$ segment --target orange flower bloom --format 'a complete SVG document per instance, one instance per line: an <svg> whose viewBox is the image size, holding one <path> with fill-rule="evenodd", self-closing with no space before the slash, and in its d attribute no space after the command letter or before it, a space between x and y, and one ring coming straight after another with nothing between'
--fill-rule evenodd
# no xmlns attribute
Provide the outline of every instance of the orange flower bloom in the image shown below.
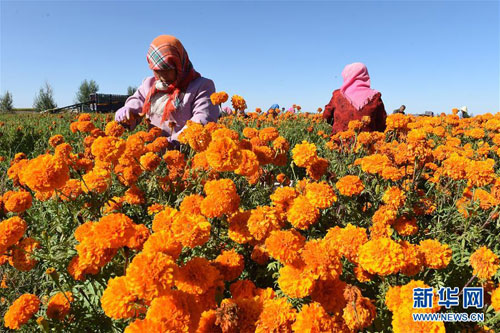
<svg viewBox="0 0 500 333"><path fill-rule="evenodd" d="M135 256L126 271L126 284L131 293L145 300L150 301L159 296L166 293L174 285L174 277L177 267L171 257L165 254L158 252L156 253L142 252Z"/></svg>
<svg viewBox="0 0 500 333"><path fill-rule="evenodd" d="M316 147L313 143L309 143L306 141L302 141L302 143L295 146L292 150L293 159L296 165L300 167L307 167L314 163L317 158L318 158L317 153Z"/></svg>
<svg viewBox="0 0 500 333"><path fill-rule="evenodd" d="M62 143L64 143L64 137L62 135L58 134L49 138L49 145L55 148L57 146Z"/></svg>
<svg viewBox="0 0 500 333"><path fill-rule="evenodd" d="M226 92L222 91L223 92L215 92L211 94L210 98L213 105L219 105L226 102L228 99L228 95Z"/></svg>
<svg viewBox="0 0 500 333"><path fill-rule="evenodd" d="M400 245L388 238L380 238L369 241L359 248L359 266L371 274L377 274L383 276L398 273L404 264L404 255Z"/></svg>
<svg viewBox="0 0 500 333"><path fill-rule="evenodd" d="M336 183L336 186L340 193L341 194L345 196L349 196L358 195L364 190L364 186L361 180L358 176L352 175L348 175L343 177Z"/></svg>
<svg viewBox="0 0 500 333"><path fill-rule="evenodd" d="M498 287L492 292L491 297L491 304L494 310L498 312L500 312L500 287Z"/></svg>
<svg viewBox="0 0 500 333"><path fill-rule="evenodd" d="M493 252L485 246L482 246L473 253L470 257L470 263L473 268L473 274L477 276L480 279L488 279L492 277L499 270L500 264L499 257Z"/></svg>
<svg viewBox="0 0 500 333"><path fill-rule="evenodd" d="M291 304L287 302L286 298L278 298L265 301L263 305L262 311L256 323L255 333L276 332L291 332L292 326L296 317L296 311Z"/></svg>
<svg viewBox="0 0 500 333"><path fill-rule="evenodd" d="M222 275L225 281L230 281L234 280L240 276L243 271L245 265L243 256L233 249L229 251L223 251L213 262L214 265L219 271Z"/></svg>
<svg viewBox="0 0 500 333"><path fill-rule="evenodd" d="M16 216L10 218L0 222L0 255L3 255L8 248L18 242L24 234L27 228L26 222L20 218Z"/></svg>
<svg viewBox="0 0 500 333"><path fill-rule="evenodd" d="M40 301L38 297L32 294L23 294L11 305L7 311L4 316L4 323L5 327L16 330L28 322L35 313L38 312L40 305Z"/></svg>
<svg viewBox="0 0 500 333"><path fill-rule="evenodd" d="M333 331L333 321L323 307L319 303L314 302L304 305L299 313L297 314L295 323L292 326L293 332L329 332Z"/></svg>
<svg viewBox="0 0 500 333"><path fill-rule="evenodd" d="M28 271L34 268L38 261L30 257L32 252L33 253L35 249L40 248L40 243L34 239L30 237L21 240L12 251L12 264L17 270L22 271Z"/></svg>
<svg viewBox="0 0 500 333"><path fill-rule="evenodd" d="M292 204L287 212L287 218L290 223L296 228L304 230L308 228L312 224L316 223L319 216L319 211L309 200L306 196L301 195L294 199Z"/></svg>
<svg viewBox="0 0 500 333"><path fill-rule="evenodd" d="M145 307L140 303L138 297L131 293L131 292L127 287L127 280L125 276L122 276L109 279L107 287L104 291L101 300L102 309L107 316L114 319L123 319L136 317L140 314L146 311Z"/></svg>
<svg viewBox="0 0 500 333"><path fill-rule="evenodd" d="M141 166L146 170L151 172L155 170L161 162L161 158L153 152L149 152L141 156L140 161Z"/></svg>
<svg viewBox="0 0 500 333"><path fill-rule="evenodd" d="M241 96L237 95L233 95L231 99L232 105L234 110L235 109L237 111L244 111L247 107L246 102Z"/></svg>
<svg viewBox="0 0 500 333"><path fill-rule="evenodd" d="M115 121L111 121L106 124L105 130L105 134L108 136L119 137L124 133L125 129L124 127L117 122Z"/></svg>
<svg viewBox="0 0 500 333"><path fill-rule="evenodd" d="M300 259L300 251L304 247L305 243L305 239L298 231L294 230L281 230L277 231L272 231L269 237L267 237L265 241L265 245L266 249L270 256L278 260L284 264L293 264Z"/></svg>
<svg viewBox="0 0 500 333"><path fill-rule="evenodd" d="M10 212L19 213L23 212L30 208L32 204L32 197L30 193L26 191L21 191L17 192L11 191L7 191L3 196L3 201L5 209Z"/></svg>
<svg viewBox="0 0 500 333"><path fill-rule="evenodd" d="M277 210L273 207L265 206L260 206L255 209L253 209L247 223L248 229L251 235L257 240L263 240L269 235L271 231L280 229L282 225L282 221Z"/></svg>
<svg viewBox="0 0 500 333"><path fill-rule="evenodd" d="M325 182L321 182L319 183L310 183L306 185L306 192L305 196L314 207L321 209L325 209L331 206L337 199L336 195L332 188Z"/></svg>
<svg viewBox="0 0 500 333"><path fill-rule="evenodd" d="M449 263L452 255L452 251L448 245L439 243L437 240L427 239L428 240L421 241L419 245L420 251L423 253L425 266L430 268L437 269L441 269L446 267Z"/></svg>
<svg viewBox="0 0 500 333"><path fill-rule="evenodd" d="M208 260L197 256L189 261L177 271L175 278L175 284L178 289L189 294L200 295L206 292L211 288L215 286L216 284L222 277L219 272L219 270L212 266Z"/></svg>
<svg viewBox="0 0 500 333"><path fill-rule="evenodd" d="M66 292L64 293L60 292L55 295L51 297L48 303L47 308L47 315L49 318L58 320L62 321L71 310L71 304L74 300L71 292Z"/></svg>

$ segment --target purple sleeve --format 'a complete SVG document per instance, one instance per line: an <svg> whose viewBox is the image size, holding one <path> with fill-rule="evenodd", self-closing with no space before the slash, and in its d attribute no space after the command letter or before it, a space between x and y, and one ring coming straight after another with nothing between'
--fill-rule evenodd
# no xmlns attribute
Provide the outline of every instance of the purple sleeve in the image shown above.
<svg viewBox="0 0 500 333"><path fill-rule="evenodd" d="M219 106L213 105L210 99L211 94L215 92L215 86L212 80L206 79L204 82L199 88L194 99L192 107L192 116L190 120L204 125L210 122L217 122L220 115ZM178 135L185 129L187 125L179 131L172 135L171 140L177 140Z"/></svg>
<svg viewBox="0 0 500 333"><path fill-rule="evenodd" d="M123 107L117 110L116 114L124 113L128 110L131 114L139 114L142 110L146 97L154 82L155 78L153 77L147 77L140 86L134 94L127 99Z"/></svg>

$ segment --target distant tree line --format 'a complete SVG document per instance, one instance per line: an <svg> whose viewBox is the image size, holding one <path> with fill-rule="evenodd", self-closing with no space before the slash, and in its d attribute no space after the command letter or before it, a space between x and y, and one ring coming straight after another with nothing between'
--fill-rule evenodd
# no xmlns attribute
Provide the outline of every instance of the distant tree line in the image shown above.
<svg viewBox="0 0 500 333"><path fill-rule="evenodd" d="M39 92L35 96L33 103L33 108L38 111L47 110L57 108L57 103L55 102L53 88L47 81L40 89ZM90 95L99 91L99 85L93 80L89 80L85 79L80 85L76 94L74 101L75 104L88 102L90 98ZM12 92L6 90L5 94L0 96L0 112L14 112ZM126 94L130 96L136 92L138 88L137 86L128 86Z"/></svg>

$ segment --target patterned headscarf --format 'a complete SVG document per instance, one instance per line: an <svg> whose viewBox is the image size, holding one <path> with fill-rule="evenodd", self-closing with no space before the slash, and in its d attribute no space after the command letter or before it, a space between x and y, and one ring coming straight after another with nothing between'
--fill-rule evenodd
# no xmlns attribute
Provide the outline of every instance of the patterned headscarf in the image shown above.
<svg viewBox="0 0 500 333"><path fill-rule="evenodd" d="M342 93L358 111L379 91L374 90L370 88L370 77L367 69L365 65L361 63L355 63L346 65L342 73L344 82L340 89Z"/></svg>
<svg viewBox="0 0 500 333"><path fill-rule="evenodd" d="M167 86L166 93L169 95L162 118L163 122L169 117L171 113L175 111L180 104L179 96L181 92L186 90L191 81L201 76L194 70L193 66L189 59L188 55L181 42L173 36L167 35L160 35L153 40L149 48L147 55L147 60L151 70L158 70L175 69L177 74L176 80ZM159 91L155 81L146 98L141 115L149 114L151 107L151 98Z"/></svg>

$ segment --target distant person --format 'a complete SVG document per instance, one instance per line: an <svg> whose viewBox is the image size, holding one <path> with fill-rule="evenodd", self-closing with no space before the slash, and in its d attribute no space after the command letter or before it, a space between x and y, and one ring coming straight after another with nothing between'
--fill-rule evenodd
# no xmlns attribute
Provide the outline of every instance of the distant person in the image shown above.
<svg viewBox="0 0 500 333"><path fill-rule="evenodd" d="M404 116L405 112L404 112L406 108L405 105L401 105L401 107L397 109L396 108L393 112L393 114L403 114Z"/></svg>
<svg viewBox="0 0 500 333"><path fill-rule="evenodd" d="M469 118L470 116L468 112L468 110L467 106L462 106L460 109L461 113L461 117L464 118Z"/></svg>
<svg viewBox="0 0 500 333"><path fill-rule="evenodd" d="M353 120L360 120L365 116L370 116L370 122L365 126L363 130L370 131L384 131L386 126L386 113L384 105L381 98L381 93L370 88L370 78L366 66L361 63L354 63L346 66L342 72L344 82L341 87L333 92L331 100L325 107L323 114L323 118L329 123L333 125L332 134L347 130L349 122Z"/></svg>
<svg viewBox="0 0 500 333"><path fill-rule="evenodd" d="M280 108L278 104L274 104L270 106L268 110L269 111L267 112L272 111L274 112L275 110Z"/></svg>
<svg viewBox="0 0 500 333"><path fill-rule="evenodd" d="M177 138L184 128L188 120L203 124L217 121L220 113L218 106L211 104L210 95L216 91L212 80L202 77L194 68L183 45L177 38L167 35L160 35L153 40L149 48L147 55L148 64L154 75L146 78L136 92L126 100L125 105L115 113L115 121L126 123L133 129L144 116L150 121L150 127L156 126L162 130L162 134L168 137L169 141L178 144Z"/></svg>

